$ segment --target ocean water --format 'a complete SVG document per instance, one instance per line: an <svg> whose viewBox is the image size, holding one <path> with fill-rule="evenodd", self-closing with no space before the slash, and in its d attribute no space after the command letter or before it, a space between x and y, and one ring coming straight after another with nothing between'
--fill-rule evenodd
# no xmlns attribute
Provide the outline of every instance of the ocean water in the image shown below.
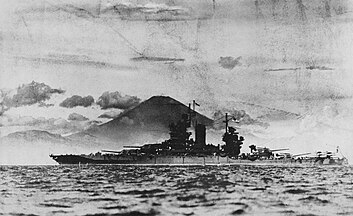
<svg viewBox="0 0 353 216"><path fill-rule="evenodd" d="M308 215L353 215L353 166L339 167L296 167L274 166L198 166L180 167L116 166L58 166L0 166L0 215Z"/></svg>

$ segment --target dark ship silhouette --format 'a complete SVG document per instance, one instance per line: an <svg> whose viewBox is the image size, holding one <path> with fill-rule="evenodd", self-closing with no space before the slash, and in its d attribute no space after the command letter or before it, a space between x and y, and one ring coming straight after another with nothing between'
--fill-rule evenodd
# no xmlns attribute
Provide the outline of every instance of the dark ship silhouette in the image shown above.
<svg viewBox="0 0 353 216"><path fill-rule="evenodd" d="M311 153L304 153L295 155L280 152L289 149L271 149L264 147L258 147L254 145L249 145L250 153L241 153L241 149L244 141L244 137L239 135L235 128L228 125L228 121L233 120L225 113L225 132L222 138L224 145L219 145L206 144L206 125L197 122L195 107L197 103L193 100L193 110L190 105L187 113L182 114L180 120L169 123L169 134L170 138L160 143L146 144L139 146L124 146L124 150L118 151L104 150L96 153L76 155L71 154L61 155L55 155L51 154L50 157L60 164L134 164L157 165L207 165L230 164L302 164L341 165L348 164L347 158L343 157L339 158L331 152L318 152L313 156L307 156ZM195 140L191 137L192 133L188 130L193 126L195 133Z"/></svg>

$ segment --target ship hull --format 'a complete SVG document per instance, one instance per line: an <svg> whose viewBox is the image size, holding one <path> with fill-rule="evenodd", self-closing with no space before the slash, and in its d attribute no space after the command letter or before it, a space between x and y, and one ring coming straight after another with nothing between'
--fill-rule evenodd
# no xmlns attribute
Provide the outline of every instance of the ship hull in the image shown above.
<svg viewBox="0 0 353 216"><path fill-rule="evenodd" d="M328 159L330 158L321 159L313 158L297 160L291 159L270 159L258 160L252 161L244 159L233 159L229 157L213 156L144 156L117 156L98 158L91 158L84 155L50 155L54 160L60 164L105 164L138 165L224 165L235 165L239 164L250 165L283 165L281 164L290 165L343 165L347 164L346 159Z"/></svg>

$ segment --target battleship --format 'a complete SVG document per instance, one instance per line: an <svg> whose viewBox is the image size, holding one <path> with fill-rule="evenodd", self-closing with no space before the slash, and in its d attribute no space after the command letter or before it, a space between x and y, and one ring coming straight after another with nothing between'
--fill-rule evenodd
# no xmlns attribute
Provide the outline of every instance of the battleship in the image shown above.
<svg viewBox="0 0 353 216"><path fill-rule="evenodd" d="M125 146L121 151L109 150L103 150L100 152L88 154L82 154L48 155L59 164L103 164L148 165L222 165L253 164L259 165L274 164L315 165L344 165L348 164L348 160L344 156L338 157L338 146L335 153L327 151L325 152L319 151L314 154L309 153L293 154L287 153L288 148L274 149L252 145L249 146L250 152L246 153L241 151L244 139L234 127L229 126L228 122L235 119L225 112L225 131L222 137L223 145L206 144L206 125L198 123L195 117L195 100L192 109L189 103L189 112L182 115L179 121L169 123L169 134L170 138L160 143L145 144L138 146ZM194 127L195 139L191 137L192 133L189 129Z"/></svg>

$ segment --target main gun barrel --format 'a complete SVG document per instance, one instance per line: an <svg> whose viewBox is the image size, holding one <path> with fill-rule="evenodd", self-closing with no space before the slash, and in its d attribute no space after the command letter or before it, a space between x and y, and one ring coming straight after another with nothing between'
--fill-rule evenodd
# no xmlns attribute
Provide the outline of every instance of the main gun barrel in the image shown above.
<svg viewBox="0 0 353 216"><path fill-rule="evenodd" d="M283 149L278 149L270 150L271 152L282 151L289 150L289 148L285 148Z"/></svg>
<svg viewBox="0 0 353 216"><path fill-rule="evenodd" d="M116 153L121 153L121 151L117 151L107 150L100 150L103 152Z"/></svg>
<svg viewBox="0 0 353 216"><path fill-rule="evenodd" d="M122 146L125 148L142 148L142 146Z"/></svg>
<svg viewBox="0 0 353 216"><path fill-rule="evenodd" d="M302 156L312 154L310 153L300 153L302 154L297 154L291 156L293 157Z"/></svg>

